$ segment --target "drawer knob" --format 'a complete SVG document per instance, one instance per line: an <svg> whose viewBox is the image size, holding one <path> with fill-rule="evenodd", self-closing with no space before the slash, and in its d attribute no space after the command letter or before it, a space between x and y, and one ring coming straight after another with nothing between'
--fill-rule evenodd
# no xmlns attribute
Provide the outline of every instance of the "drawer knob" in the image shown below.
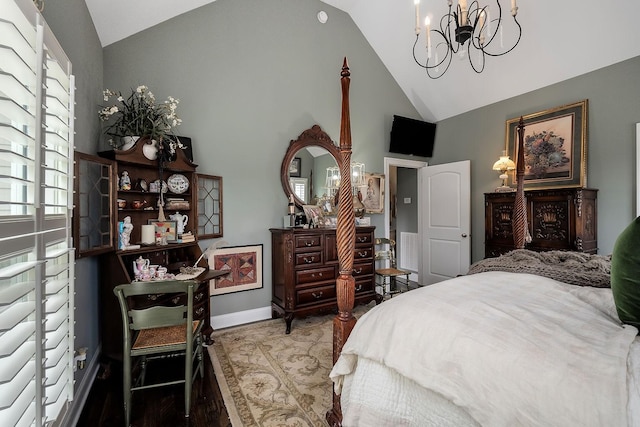
<svg viewBox="0 0 640 427"><path fill-rule="evenodd" d="M356 274L360 274L362 272L362 268L358 268L360 269L355 270L357 269L353 269L353 273Z"/></svg>
<svg viewBox="0 0 640 427"><path fill-rule="evenodd" d="M314 298L318 299L322 297L323 293L323 291L319 291L321 292L313 292L312 295Z"/></svg>
<svg viewBox="0 0 640 427"><path fill-rule="evenodd" d="M180 301L180 298L178 297L176 297L172 299L172 302L177 305Z"/></svg>
<svg viewBox="0 0 640 427"><path fill-rule="evenodd" d="M366 257L368 255L368 251L360 252L362 251L358 252L358 255L362 258Z"/></svg>
<svg viewBox="0 0 640 427"><path fill-rule="evenodd" d="M359 243L363 243L367 242L368 239L365 237L358 237L357 239Z"/></svg>
<svg viewBox="0 0 640 427"><path fill-rule="evenodd" d="M315 257L307 258L306 256L304 259L305 263L313 263L315 261Z"/></svg>
<svg viewBox="0 0 640 427"><path fill-rule="evenodd" d="M322 277L323 275L323 273L319 273L318 272L317 277ZM312 277L314 277L315 279L316 275L315 272L313 275L312 273Z"/></svg>
<svg viewBox="0 0 640 427"><path fill-rule="evenodd" d="M195 310L195 314L198 316L202 316L203 315L205 310L203 309L205 308L201 307Z"/></svg>
<svg viewBox="0 0 640 427"><path fill-rule="evenodd" d="M305 243L305 247L306 246L308 247L313 246L313 242L311 241L305 241L304 245Z"/></svg>
<svg viewBox="0 0 640 427"><path fill-rule="evenodd" d="M203 298L204 294L203 293L200 293L196 294L194 299L197 301L199 301Z"/></svg>
<svg viewBox="0 0 640 427"><path fill-rule="evenodd" d="M361 284L359 285L355 288L356 293L357 292L359 291L362 290L362 285Z"/></svg>

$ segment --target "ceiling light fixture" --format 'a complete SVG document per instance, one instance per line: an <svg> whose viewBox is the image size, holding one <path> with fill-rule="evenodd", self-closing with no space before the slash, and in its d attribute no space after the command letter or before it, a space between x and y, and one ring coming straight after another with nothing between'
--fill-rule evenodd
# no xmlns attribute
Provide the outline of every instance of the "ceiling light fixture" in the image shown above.
<svg viewBox="0 0 640 427"><path fill-rule="evenodd" d="M413 48L414 61L421 67L425 69L430 78L437 79L446 73L455 54L463 58L467 56L472 69L477 73L481 73L484 69L487 56L495 57L504 55L514 49L519 42L522 34L522 29L516 17L518 8L515 0L511 0L511 14L518 30L517 38L514 44L505 50L503 43L503 28L502 9L500 2L496 0L497 8L497 16L492 19L488 6L481 7L477 0L472 1L468 8L466 0L459 0L456 8L452 11L452 1L448 0L449 12L440 19L439 29L431 29L431 21L428 15L424 20L425 32L425 40L422 46L426 47L426 59L423 63L417 58L424 56L418 44L421 32L419 6L420 0L414 0L416 20L415 34L416 38ZM498 44L501 51L492 51ZM432 44L432 34L434 39Z"/></svg>

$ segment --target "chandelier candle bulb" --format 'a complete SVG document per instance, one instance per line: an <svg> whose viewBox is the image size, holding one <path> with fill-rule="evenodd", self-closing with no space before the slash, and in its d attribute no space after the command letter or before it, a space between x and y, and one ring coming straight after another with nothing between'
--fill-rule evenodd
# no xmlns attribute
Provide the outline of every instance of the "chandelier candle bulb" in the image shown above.
<svg viewBox="0 0 640 427"><path fill-rule="evenodd" d="M467 24L468 19L467 6L467 1L465 0L459 0L459 5L461 13L461 22L462 26L468 25Z"/></svg>

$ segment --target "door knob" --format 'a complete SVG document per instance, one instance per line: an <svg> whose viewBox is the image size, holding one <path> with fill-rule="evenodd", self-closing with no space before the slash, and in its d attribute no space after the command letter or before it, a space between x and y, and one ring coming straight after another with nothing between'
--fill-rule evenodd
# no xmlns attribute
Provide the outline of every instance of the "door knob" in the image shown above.
<svg viewBox="0 0 640 427"><path fill-rule="evenodd" d="M467 236L467 234L466 233L462 233L461 237L466 238Z"/></svg>

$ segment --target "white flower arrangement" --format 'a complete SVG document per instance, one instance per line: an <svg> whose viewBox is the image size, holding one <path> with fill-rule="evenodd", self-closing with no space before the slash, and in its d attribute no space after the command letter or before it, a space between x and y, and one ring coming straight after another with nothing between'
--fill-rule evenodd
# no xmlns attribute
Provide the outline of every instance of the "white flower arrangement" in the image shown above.
<svg viewBox="0 0 640 427"><path fill-rule="evenodd" d="M148 137L161 143L167 135L173 135L173 129L181 124L182 120L176 114L177 107L179 100L170 96L163 103L156 103L155 97L146 85L140 85L125 99L121 93L107 89L103 91L103 98L105 102L115 101L113 104L102 107L99 111L99 116L102 121L107 123L104 132L111 137L108 142L117 149L122 145L121 138L127 136L133 136ZM175 153L175 141L173 149Z"/></svg>

